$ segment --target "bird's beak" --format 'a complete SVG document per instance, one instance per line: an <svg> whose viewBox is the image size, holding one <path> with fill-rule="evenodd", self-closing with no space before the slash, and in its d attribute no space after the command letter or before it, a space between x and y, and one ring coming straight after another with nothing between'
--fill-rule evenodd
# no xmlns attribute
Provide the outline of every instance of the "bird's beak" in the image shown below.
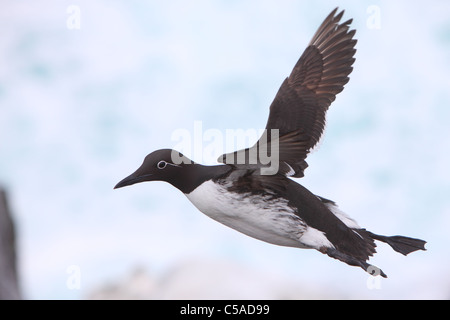
<svg viewBox="0 0 450 320"><path fill-rule="evenodd" d="M151 179L152 174L139 175L136 172L125 178L115 185L114 189L116 189L131 185L141 182L145 181L149 181L153 179Z"/></svg>

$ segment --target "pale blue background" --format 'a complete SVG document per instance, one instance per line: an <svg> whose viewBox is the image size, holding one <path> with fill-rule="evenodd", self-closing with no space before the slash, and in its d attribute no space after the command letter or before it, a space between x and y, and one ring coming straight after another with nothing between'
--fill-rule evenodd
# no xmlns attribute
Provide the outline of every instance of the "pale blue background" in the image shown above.
<svg viewBox="0 0 450 320"><path fill-rule="evenodd" d="M320 292L337 291L345 298L402 299L445 299L450 297L449 251L450 203L450 93L450 2L446 0L422 1L228 1L56 1L2 0L0 15L0 181L9 191L17 225L21 285L26 298L53 299L73 299L86 297L93 288L123 275L136 266L142 266L154 274L162 274L185 259L232 261L251 270L290 280ZM336 6L346 9L345 18L353 18L358 40L355 68L349 83L330 108L325 136L318 151L310 156L305 178L298 181L314 192L337 201L342 209L371 231L389 235L400 234L426 239L428 250L403 257L382 244L372 262L386 272L390 278L381 281L381 290L368 290L366 273L312 251L277 247L249 238L223 226L200 214L179 191L164 183L142 184L119 190L111 189L118 181L136 169L146 154L156 149L174 146L171 136L176 129L193 130L194 121L203 120L203 129L258 129L265 126L269 106L281 83L289 73L322 20ZM81 30L69 30L66 25L69 14L65 11L72 3L81 9ZM68 290L66 270L73 264L81 270L81 289ZM367 27L369 5L379 6L381 14L381 30ZM258 298L258 291L247 288L247 298ZM220 271L212 270L214 276L221 277ZM241 285L230 280L229 286Z"/></svg>

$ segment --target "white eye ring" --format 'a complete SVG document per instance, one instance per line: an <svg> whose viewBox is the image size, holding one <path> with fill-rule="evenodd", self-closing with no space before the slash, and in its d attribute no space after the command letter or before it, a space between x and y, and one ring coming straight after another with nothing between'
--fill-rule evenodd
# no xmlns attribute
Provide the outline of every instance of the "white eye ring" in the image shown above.
<svg viewBox="0 0 450 320"><path fill-rule="evenodd" d="M157 164L157 168L159 169L163 169L167 166L167 162L163 160L161 162L160 160Z"/></svg>

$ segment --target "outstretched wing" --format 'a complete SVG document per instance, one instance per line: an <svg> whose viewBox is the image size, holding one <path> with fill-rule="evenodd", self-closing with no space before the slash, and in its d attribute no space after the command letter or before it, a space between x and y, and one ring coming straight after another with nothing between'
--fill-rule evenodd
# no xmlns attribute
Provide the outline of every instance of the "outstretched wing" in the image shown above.
<svg viewBox="0 0 450 320"><path fill-rule="evenodd" d="M246 152L272 139L271 129L277 129L281 141L283 136L296 131L296 141L286 139L289 143L279 145L280 154L287 154L288 158L279 157L280 162L287 164L288 171L279 173L295 177L303 177L303 171L307 166L305 160L307 155L319 141L324 130L325 124L326 112L338 93L342 91L345 85L349 80L348 76L353 70L352 65L354 61L355 47L357 40L353 39L356 30L349 30L352 19L339 24L344 12L337 13L337 8L332 11L319 28L304 52L293 69L289 77L285 79L270 107L270 113L266 127L267 131L264 141L260 140L251 148L233 153ZM225 160L234 158L226 154L219 157L219 162L229 163ZM294 151L288 152L282 148L292 148L293 143L297 145Z"/></svg>

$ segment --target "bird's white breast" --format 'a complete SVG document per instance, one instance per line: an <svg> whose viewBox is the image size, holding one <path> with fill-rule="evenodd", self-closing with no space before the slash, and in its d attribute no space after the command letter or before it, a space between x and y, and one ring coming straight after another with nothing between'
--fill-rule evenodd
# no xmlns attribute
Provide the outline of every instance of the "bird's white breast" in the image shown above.
<svg viewBox="0 0 450 320"><path fill-rule="evenodd" d="M295 213L295 209L288 206L286 199L278 198L274 199L269 195L264 196L260 195L242 194L228 191L225 185L216 183L212 181L206 181L186 196L199 210L211 218L225 225L254 238L271 243L284 246L301 247L306 247L301 239L304 233L307 237L311 230Z"/></svg>

